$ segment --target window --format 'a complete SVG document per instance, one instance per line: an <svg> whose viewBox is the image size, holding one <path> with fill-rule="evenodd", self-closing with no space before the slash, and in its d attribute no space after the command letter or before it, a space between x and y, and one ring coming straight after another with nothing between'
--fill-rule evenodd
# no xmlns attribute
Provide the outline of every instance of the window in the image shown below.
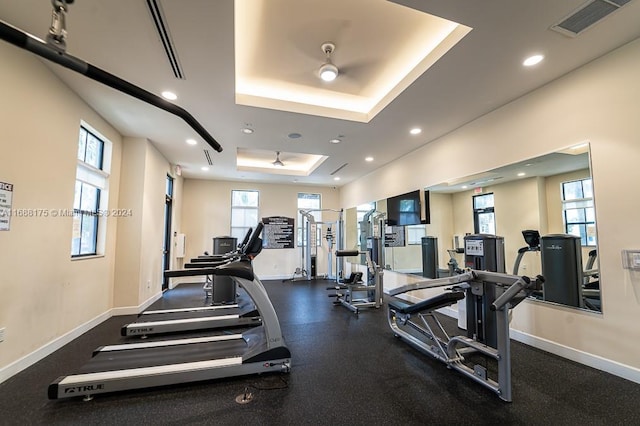
<svg viewBox="0 0 640 426"><path fill-rule="evenodd" d="M585 179L567 182L563 182L561 190L563 209L563 217L566 233L580 237L582 246L596 246L596 241L595 214L593 198L592 178Z"/></svg>
<svg viewBox="0 0 640 426"><path fill-rule="evenodd" d="M474 232L477 234L495 234L496 229L495 224L494 199L494 194L489 194L473 196L474 226Z"/></svg>
<svg viewBox="0 0 640 426"><path fill-rule="evenodd" d="M407 244L411 245L420 244L422 243L421 239L426 236L426 225L405 225L406 233L406 240Z"/></svg>
<svg viewBox="0 0 640 426"><path fill-rule="evenodd" d="M362 229L362 222L366 213L372 210L376 209L376 202L371 202L356 206L357 222L357 231L358 239L360 246L360 250L365 250L366 248L367 238L373 236L373 229L371 229L371 226L367 225L366 229Z"/></svg>
<svg viewBox="0 0 640 426"><path fill-rule="evenodd" d="M303 227L305 222L301 213L300 214L300 209L307 210L321 210L321 194L302 193L298 193L297 204L298 211L297 218L297 243L299 247L307 243L303 239ZM314 211L309 213L316 219L314 220L318 222L322 220L320 211ZM316 240L316 245L320 245L321 241L320 235L318 234ZM321 230L318 227L318 232Z"/></svg>
<svg viewBox="0 0 640 426"><path fill-rule="evenodd" d="M258 209L259 205L259 192L255 190L232 190L231 215L231 236L236 238L238 241L242 241L248 230L257 226L258 222L259 213Z"/></svg>
<svg viewBox="0 0 640 426"><path fill-rule="evenodd" d="M101 251L99 240L100 235L99 230L101 224L105 223L105 218L100 214L102 206L107 204L108 158L105 154L109 145L94 132L84 125L80 127L77 161L77 165L73 211L73 226L71 256L76 257L95 255Z"/></svg>

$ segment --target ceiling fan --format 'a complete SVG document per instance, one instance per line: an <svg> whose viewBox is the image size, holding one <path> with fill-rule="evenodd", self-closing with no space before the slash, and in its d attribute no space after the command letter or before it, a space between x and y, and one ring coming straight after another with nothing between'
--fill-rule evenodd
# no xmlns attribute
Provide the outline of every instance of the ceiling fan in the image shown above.
<svg viewBox="0 0 640 426"><path fill-rule="evenodd" d="M280 155L280 151L277 151L276 153L276 157L275 161L272 162L273 165L279 167L284 167L284 163L280 160L279 155Z"/></svg>

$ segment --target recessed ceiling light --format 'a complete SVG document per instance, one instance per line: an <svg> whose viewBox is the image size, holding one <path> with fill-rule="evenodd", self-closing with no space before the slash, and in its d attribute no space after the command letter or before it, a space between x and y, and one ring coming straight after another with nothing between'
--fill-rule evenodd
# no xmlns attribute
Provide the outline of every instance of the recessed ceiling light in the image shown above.
<svg viewBox="0 0 640 426"><path fill-rule="evenodd" d="M208 171L209 169L209 167L205 166L201 167L201 170L204 171Z"/></svg>
<svg viewBox="0 0 640 426"><path fill-rule="evenodd" d="M197 143L198 142L194 139L187 139L186 142L188 145L196 145Z"/></svg>
<svg viewBox="0 0 640 426"><path fill-rule="evenodd" d="M251 128L246 127L241 129L241 132L245 134L250 134L254 133L254 130Z"/></svg>
<svg viewBox="0 0 640 426"><path fill-rule="evenodd" d="M526 173L522 172L521 172L517 174L518 177L522 177L526 175Z"/></svg>
<svg viewBox="0 0 640 426"><path fill-rule="evenodd" d="M341 142L341 140L337 138L335 138L328 141L333 144L337 144Z"/></svg>
<svg viewBox="0 0 640 426"><path fill-rule="evenodd" d="M371 162L375 159L372 157L367 157L366 156L365 161L370 162Z"/></svg>
<svg viewBox="0 0 640 426"><path fill-rule="evenodd" d="M340 177L336 177L338 176L334 177L334 181L339 181L340 179Z"/></svg>
<svg viewBox="0 0 640 426"><path fill-rule="evenodd" d="M421 128L413 128L410 130L410 134L415 135L417 135L421 133L422 132Z"/></svg>
<svg viewBox="0 0 640 426"><path fill-rule="evenodd" d="M467 185L464 185L460 188L465 189L469 188L468 187Z"/></svg>
<svg viewBox="0 0 640 426"><path fill-rule="evenodd" d="M543 55L538 54L529 57L524 60L523 63L524 66L531 66L535 65L539 63L544 59Z"/></svg>
<svg viewBox="0 0 640 426"><path fill-rule="evenodd" d="M162 95L165 99L171 100L175 100L177 99L177 95L174 93L170 91L164 91L163 90Z"/></svg>
<svg viewBox="0 0 640 426"><path fill-rule="evenodd" d="M288 134L288 138L292 139L296 139L301 138L302 135L299 133L294 133L296 132Z"/></svg>

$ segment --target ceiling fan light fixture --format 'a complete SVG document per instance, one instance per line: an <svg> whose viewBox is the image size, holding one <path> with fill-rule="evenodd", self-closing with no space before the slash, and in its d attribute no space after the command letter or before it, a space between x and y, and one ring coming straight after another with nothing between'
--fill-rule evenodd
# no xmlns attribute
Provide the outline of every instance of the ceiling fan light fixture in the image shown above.
<svg viewBox="0 0 640 426"><path fill-rule="evenodd" d="M276 157L275 161L272 162L273 166L278 167L284 167L284 163L281 161L279 157L280 153L278 150L276 153Z"/></svg>
<svg viewBox="0 0 640 426"><path fill-rule="evenodd" d="M330 63L324 63L320 68L319 73L320 77L323 81L330 82L336 79L338 75L338 69L334 64Z"/></svg>
<svg viewBox="0 0 640 426"><path fill-rule="evenodd" d="M339 73L338 68L332 63L331 59L331 55L335 48L335 44L328 42L322 44L321 48L326 56L326 60L324 64L320 66L319 72L319 76L323 81L330 82L336 79Z"/></svg>

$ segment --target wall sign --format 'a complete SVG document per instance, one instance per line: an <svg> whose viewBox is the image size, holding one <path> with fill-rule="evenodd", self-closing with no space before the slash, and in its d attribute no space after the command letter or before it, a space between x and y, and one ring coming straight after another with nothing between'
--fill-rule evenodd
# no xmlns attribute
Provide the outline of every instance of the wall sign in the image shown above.
<svg viewBox="0 0 640 426"><path fill-rule="evenodd" d="M263 248L268 249L290 249L295 248L294 243L294 218L281 217L277 216L261 218L264 225L263 236Z"/></svg>
<svg viewBox="0 0 640 426"><path fill-rule="evenodd" d="M0 231L10 231L10 223L12 208L12 204L13 184L2 182L0 182Z"/></svg>
<svg viewBox="0 0 640 426"><path fill-rule="evenodd" d="M405 247L405 230L404 226L385 226L385 247Z"/></svg>

